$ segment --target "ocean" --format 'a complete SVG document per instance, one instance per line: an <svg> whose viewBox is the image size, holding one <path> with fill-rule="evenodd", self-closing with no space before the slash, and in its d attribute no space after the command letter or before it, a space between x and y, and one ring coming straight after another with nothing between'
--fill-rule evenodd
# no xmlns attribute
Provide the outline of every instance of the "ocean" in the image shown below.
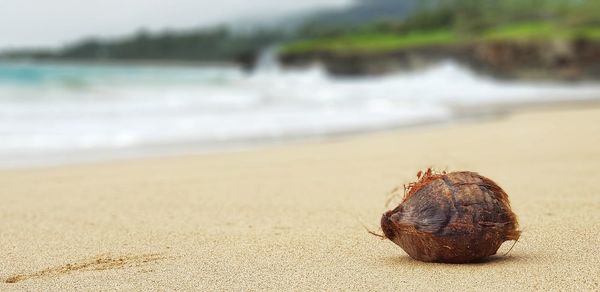
<svg viewBox="0 0 600 292"><path fill-rule="evenodd" d="M496 113L497 109L522 105L595 100L600 98L600 85L595 83L561 83L510 81L500 81L479 75L451 61L444 62L420 71L402 72L380 76L342 78L330 76L319 66L295 70L282 68L271 58L265 58L255 71L248 72L236 67L224 66L94 65L89 64L10 62L0 63L0 167L4 168L159 155L174 153L211 151L257 144L288 141L292 139L321 138L335 135L435 123L444 123Z"/></svg>

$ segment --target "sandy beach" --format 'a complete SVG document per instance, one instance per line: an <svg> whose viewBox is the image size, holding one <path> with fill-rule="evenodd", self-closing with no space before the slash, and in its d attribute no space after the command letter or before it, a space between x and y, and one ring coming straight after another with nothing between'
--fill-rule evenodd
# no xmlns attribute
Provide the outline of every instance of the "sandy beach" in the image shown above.
<svg viewBox="0 0 600 292"><path fill-rule="evenodd" d="M17 170L0 171L0 290L233 290L483 290L600 290L600 172L600 107L522 111L499 119L442 126L405 129L333 139L329 141L267 147L246 151ZM458 265L423 263L411 259L397 245L368 234L360 222L376 230L389 190L414 180L416 172L430 166L440 169L476 171L495 180L509 194L514 211L519 217L523 236L507 256L503 256L513 243L506 242L495 257L484 263Z"/></svg>

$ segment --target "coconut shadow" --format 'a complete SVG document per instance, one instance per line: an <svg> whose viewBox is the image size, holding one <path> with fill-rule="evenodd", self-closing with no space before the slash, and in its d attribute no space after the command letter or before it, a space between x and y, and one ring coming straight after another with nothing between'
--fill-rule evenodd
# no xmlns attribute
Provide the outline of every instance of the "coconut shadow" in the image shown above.
<svg viewBox="0 0 600 292"><path fill-rule="evenodd" d="M455 266L469 266L492 265L504 265L509 264L520 261L527 258L526 256L518 255L519 256L514 255L504 256L500 255L496 255L485 258L481 260L467 263L450 263L428 262L424 262L416 260L407 255L401 256L390 256L382 257L382 261L388 266L392 267L396 267L400 265L406 266L408 265L412 266L419 265L432 265Z"/></svg>

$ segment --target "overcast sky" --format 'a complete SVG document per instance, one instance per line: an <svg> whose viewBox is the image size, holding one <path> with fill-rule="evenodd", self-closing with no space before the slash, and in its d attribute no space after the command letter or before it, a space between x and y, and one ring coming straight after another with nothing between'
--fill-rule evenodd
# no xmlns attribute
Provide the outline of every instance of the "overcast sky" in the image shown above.
<svg viewBox="0 0 600 292"><path fill-rule="evenodd" d="M252 18L264 18L306 11L323 7L343 7L353 0L0 0L0 49L20 47L56 46L88 36L117 36L133 32L143 28L151 30L160 30L166 28L189 28Z"/></svg>

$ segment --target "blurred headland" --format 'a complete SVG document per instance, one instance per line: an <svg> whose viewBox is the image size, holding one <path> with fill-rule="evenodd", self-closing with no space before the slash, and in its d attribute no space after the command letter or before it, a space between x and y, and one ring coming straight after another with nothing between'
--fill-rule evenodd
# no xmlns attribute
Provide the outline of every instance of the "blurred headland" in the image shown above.
<svg viewBox="0 0 600 292"><path fill-rule="evenodd" d="M57 49L11 50L0 55L2 59L20 60L118 62L140 62L231 63L253 69L264 49L279 46L279 58L286 66L305 66L316 62L324 65L328 72L339 75L355 75L378 74L394 71L419 68L451 58L475 70L501 78L582 79L597 79L600 75L600 2L592 0L524 0L479 1L469 0L429 0L425 1L361 0L343 9L319 11L308 15L295 15L253 25L225 25L205 28L156 32L141 30L132 35L114 39L88 38Z"/></svg>
<svg viewBox="0 0 600 292"><path fill-rule="evenodd" d="M342 25L308 26L311 36L288 44L282 50L282 60L287 64L300 65L316 61L324 63L330 72L341 74L376 74L403 69L420 68L445 59L453 59L477 71L503 78L580 79L597 79L600 75L600 1L529 0L525 1L506 0L498 1L438 0L412 2L411 11L395 18L390 18L382 11L382 18L353 25ZM384 3L391 5L403 3L404 7L409 7L405 1L366 1L363 3Z"/></svg>

